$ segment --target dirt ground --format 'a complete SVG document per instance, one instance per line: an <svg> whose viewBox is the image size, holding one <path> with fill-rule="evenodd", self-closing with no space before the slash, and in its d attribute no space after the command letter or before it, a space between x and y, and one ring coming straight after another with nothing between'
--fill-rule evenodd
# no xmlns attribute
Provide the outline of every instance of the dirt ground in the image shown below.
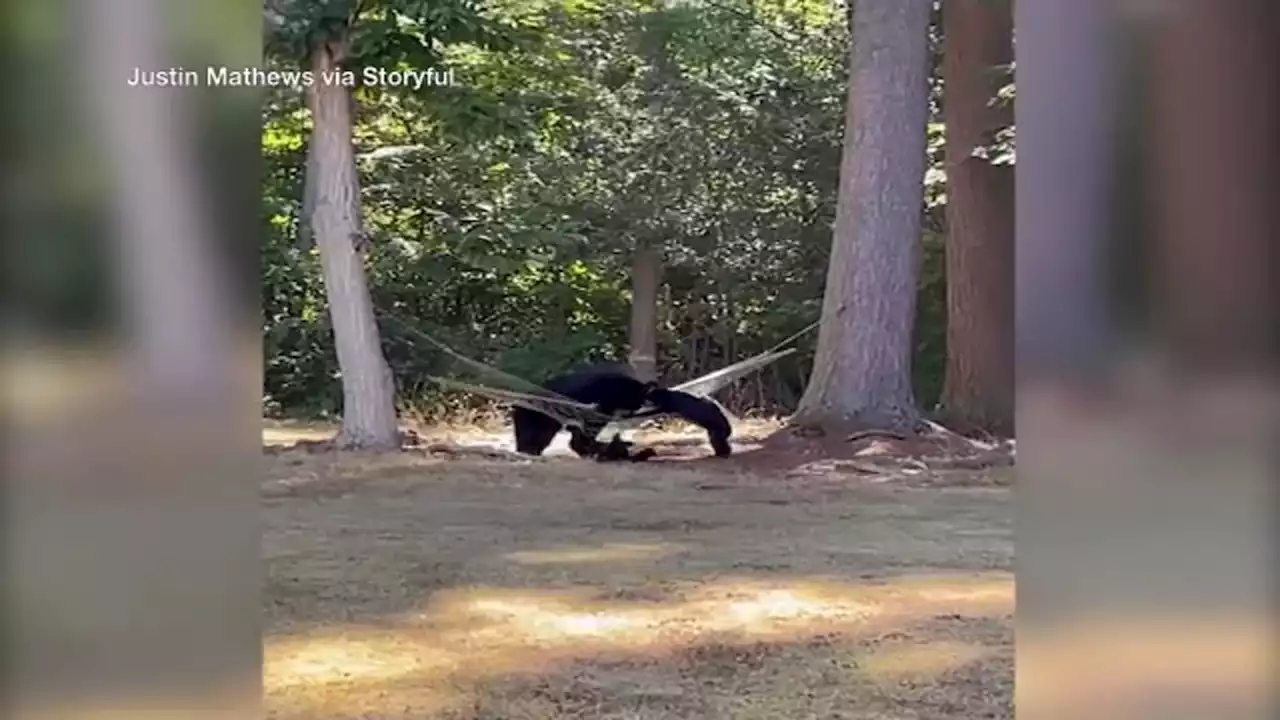
<svg viewBox="0 0 1280 720"><path fill-rule="evenodd" d="M270 718L429 718L477 720L609 719L1012 718L1012 511L1007 470L930 470L920 465L835 457L814 444L770 445L745 432L731 460L710 459L704 442L670 433L639 438L659 445L662 462L599 465L557 452L544 459L520 460L505 453L498 438L455 437L392 457L293 450L268 454L269 477L263 489L266 578L265 689ZM320 436L322 430L274 426L266 434L268 444Z"/></svg>

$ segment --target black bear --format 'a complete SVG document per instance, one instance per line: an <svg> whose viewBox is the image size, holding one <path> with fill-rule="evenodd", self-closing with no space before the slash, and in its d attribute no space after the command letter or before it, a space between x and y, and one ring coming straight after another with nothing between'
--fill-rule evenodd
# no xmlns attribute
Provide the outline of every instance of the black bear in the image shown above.
<svg viewBox="0 0 1280 720"><path fill-rule="evenodd" d="M615 433L609 443L600 444L598 450L593 454L597 461L606 462L626 460L632 462L643 462L655 456L657 452L651 448L644 448L634 454L630 451L634 443L622 440L619 434Z"/></svg>
<svg viewBox="0 0 1280 720"><path fill-rule="evenodd" d="M607 415L634 413L644 405L652 385L636 379L628 366L614 363L604 363L581 367L546 381L544 387L558 394L583 404L594 405L600 413ZM546 414L523 407L515 407L512 413L517 452L529 455L541 455L564 426L560 421ZM571 428L570 446L579 456L600 458L605 447L616 456L620 446L614 443L603 444L595 439L607 423L594 421L581 428ZM615 437L616 442L625 442Z"/></svg>
<svg viewBox="0 0 1280 720"><path fill-rule="evenodd" d="M607 443L603 443L588 434L593 432L598 434L601 428L593 425L584 431L577 428L570 428L571 436L569 446L581 457L588 457L593 458L600 462L613 462L625 460L633 462L643 462L655 456L656 452L649 447L632 454L633 442L623 440L619 434L615 433L612 439Z"/></svg>
<svg viewBox="0 0 1280 720"><path fill-rule="evenodd" d="M700 426L706 430L716 456L721 457L728 457L732 451L728 441L732 431L730 423L718 405L709 400L680 391L655 387L651 387L648 399L661 413L674 415Z"/></svg>

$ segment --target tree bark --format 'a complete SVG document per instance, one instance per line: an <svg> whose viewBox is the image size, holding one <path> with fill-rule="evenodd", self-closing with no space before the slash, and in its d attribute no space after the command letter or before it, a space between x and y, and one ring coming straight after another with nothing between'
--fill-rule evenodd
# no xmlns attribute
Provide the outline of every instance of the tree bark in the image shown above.
<svg viewBox="0 0 1280 720"><path fill-rule="evenodd" d="M399 448L394 381L383 352L361 256L355 244L360 230L359 186L352 139L353 114L349 88L339 84L322 82L323 73L337 70L345 53L345 38L318 46L313 52L312 68L318 81L308 90L314 124L311 149L315 155L312 223L315 239L319 246L343 388L343 421L338 443L345 447L385 450Z"/></svg>
<svg viewBox="0 0 1280 720"><path fill-rule="evenodd" d="M649 245L643 245L637 248L633 261L632 274L632 299L630 330L630 362L640 380L657 380L657 313L658 297L661 281L662 257L660 249Z"/></svg>
<svg viewBox="0 0 1280 720"><path fill-rule="evenodd" d="M1233 0L1225 5L1189 3L1172 13L1154 45L1153 138L1159 147L1154 153L1154 195L1158 198L1154 261L1149 265L1159 303L1156 329L1180 371L1216 378L1270 373L1280 348L1277 282L1277 255L1274 224L1276 142L1274 124L1280 104L1275 84L1262 73L1274 60L1275 5L1253 0Z"/></svg>
<svg viewBox="0 0 1280 720"><path fill-rule="evenodd" d="M814 426L871 426L911 430L918 419L911 377L926 150L928 39L931 0L860 0L853 15L854 26L841 182L814 367L794 420L797 424Z"/></svg>
<svg viewBox="0 0 1280 720"><path fill-rule="evenodd" d="M315 139L314 135L306 148L306 159L304 169L303 202L298 224L297 237L298 247L303 250L309 250L315 243L313 224L316 204L315 198L318 185L316 178L316 155L314 148Z"/></svg>
<svg viewBox="0 0 1280 720"><path fill-rule="evenodd" d="M1113 111L1119 65L1115 40L1107 26L1113 21L1114 4L1107 0L1080 0L1067 3L1018 3L1016 10L1019 97L1017 103L1019 166L1017 171L1015 277L1017 383L1019 396L1048 393L1063 397L1078 397L1105 384L1109 359L1119 340L1111 308L1105 264L1115 190L1110 175L1117 121Z"/></svg>
<svg viewBox="0 0 1280 720"><path fill-rule="evenodd" d="M944 115L946 124L948 197L946 251L947 304L947 360L941 407L946 420L963 428L979 428L1005 435L1013 433L1014 391L1014 207L1014 171L1012 165L993 165L987 159L973 156L974 149L988 140L991 133L1008 120L1009 111L989 106L1001 81L994 68L1012 61L1012 7L1009 0L951 0L944 7Z"/></svg>

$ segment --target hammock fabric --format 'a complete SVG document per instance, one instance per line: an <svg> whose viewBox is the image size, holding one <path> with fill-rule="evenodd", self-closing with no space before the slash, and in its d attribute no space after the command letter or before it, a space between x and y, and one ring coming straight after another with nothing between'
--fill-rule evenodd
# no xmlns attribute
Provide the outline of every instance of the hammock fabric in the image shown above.
<svg viewBox="0 0 1280 720"><path fill-rule="evenodd" d="M568 426L582 428L593 425L611 424L618 427L626 427L666 414L649 405L630 415L612 416L601 413L593 406L584 404L553 392L534 383L465 356L391 313L379 311L380 315L393 321L478 373L520 390L500 388L436 376L427 377L439 385L487 397L501 402L523 407L547 415ZM782 349L816 327L816 321L769 350L671 388L711 400L714 393L796 351L795 347ZM726 411L726 417L733 417Z"/></svg>

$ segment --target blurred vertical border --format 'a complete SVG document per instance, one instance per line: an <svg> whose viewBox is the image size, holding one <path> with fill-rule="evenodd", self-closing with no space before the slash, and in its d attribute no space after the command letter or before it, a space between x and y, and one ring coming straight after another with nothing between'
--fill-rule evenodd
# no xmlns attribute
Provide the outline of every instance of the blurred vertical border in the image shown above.
<svg viewBox="0 0 1280 720"><path fill-rule="evenodd" d="M1018 166L1017 189L1018 480L1017 491L1017 709L1019 718L1274 718L1280 634L1276 632L1276 450L1280 445L1280 388L1277 384L1280 292L1275 214L1280 137L1280 5L1272 0L1044 0L1016 5Z"/></svg>
<svg viewBox="0 0 1280 720"><path fill-rule="evenodd" d="M262 5L134 0L19 0L4 7L4 189L4 497L6 701L12 717L260 717L259 530L261 359L258 279L261 88L130 87L133 72L185 67L203 76L207 66L252 67L261 63Z"/></svg>

